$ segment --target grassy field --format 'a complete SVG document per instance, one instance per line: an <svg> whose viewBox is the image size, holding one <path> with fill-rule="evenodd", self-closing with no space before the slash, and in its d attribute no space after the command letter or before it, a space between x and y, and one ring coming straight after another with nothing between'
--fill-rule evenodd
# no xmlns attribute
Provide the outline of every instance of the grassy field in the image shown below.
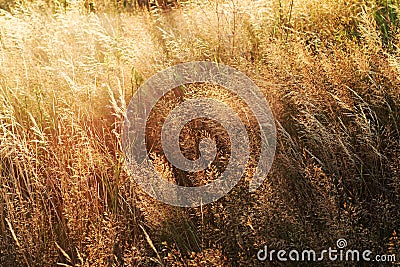
<svg viewBox="0 0 400 267"><path fill-rule="evenodd" d="M400 8L398 0L293 0L195 1L179 2L174 7L163 8L152 5L149 10L137 7L130 1L70 1L0 1L0 68L0 266L167 266L270 266L257 260L257 251L265 246L277 249L308 249L321 250L334 246L339 238L345 238L351 248L370 249L376 254L396 254L400 263L400 145ZM143 82L159 71L179 63L200 60L220 62L238 69L250 77L263 92L275 116L278 135L275 160L266 182L253 194L246 189L252 173L250 165L244 178L228 195L214 203L197 208L182 208L165 205L146 195L128 174L121 149L121 128L129 100ZM244 104L221 88L193 86L180 95L172 92L163 98L149 123L156 130L160 120L178 103L197 96L213 97L236 107ZM168 163L158 150L151 151L153 163L166 179L179 180L183 174ZM192 141L182 150L193 150L199 140L214 130L201 125L184 133ZM223 166L183 178L195 184L205 183L222 171ZM253 149L250 163L257 160L257 149ZM270 263L271 266L292 266L287 263ZM343 263L328 262L324 265L343 266ZM249 128L254 122L251 118L246 124Z"/></svg>

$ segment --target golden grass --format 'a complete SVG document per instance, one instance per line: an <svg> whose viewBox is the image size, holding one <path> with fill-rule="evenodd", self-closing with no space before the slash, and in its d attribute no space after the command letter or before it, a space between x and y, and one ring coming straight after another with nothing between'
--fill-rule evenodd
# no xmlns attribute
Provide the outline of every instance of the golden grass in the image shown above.
<svg viewBox="0 0 400 267"><path fill-rule="evenodd" d="M345 237L355 249L368 246L378 253L399 253L397 235L400 225L400 138L400 56L398 49L399 32L396 18L398 3L394 0L392 10L379 1L293 0L259 1L188 1L171 10L133 11L126 13L111 1L94 1L96 13L86 11L83 1L75 1L67 5L54 1L11 3L0 0L0 7L9 7L11 12L0 10L0 265L5 266L135 266L257 266L256 252L265 244L283 249L288 247L322 249L333 245L338 238ZM278 144L275 162L267 181L257 192L249 194L246 187L252 172L252 163L241 183L225 197L217 202L200 208L182 209L161 204L145 195L127 174L121 149L120 130L127 103L140 84L158 71L178 63L196 60L217 61L237 68L255 81L267 98L275 115L278 129ZM207 88L188 88L182 98L188 98L205 95L223 100L242 111L243 104L225 91ZM165 174L165 178L180 181L182 174L167 163L161 154L156 149L151 154L157 169ZM191 178L198 184L217 176L223 168L223 164ZM186 149L193 148L199 139L217 130L205 127L198 133L188 130L187 134L196 135ZM160 104L159 119L178 101L173 95ZM248 128L255 124L249 113ZM257 152L253 151L251 162L256 160ZM253 143L257 143L256 133L252 134Z"/></svg>

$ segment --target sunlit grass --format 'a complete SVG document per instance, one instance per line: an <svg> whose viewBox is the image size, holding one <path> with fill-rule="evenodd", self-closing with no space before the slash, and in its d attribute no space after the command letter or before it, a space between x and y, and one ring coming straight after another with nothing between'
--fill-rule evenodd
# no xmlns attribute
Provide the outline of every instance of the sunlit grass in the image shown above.
<svg viewBox="0 0 400 267"><path fill-rule="evenodd" d="M398 49L398 1L381 1L287 0L277 1L188 1L170 9L133 10L109 1L93 1L96 12L90 12L82 0L65 5L61 2L11 3L0 0L0 7L10 8L0 14L0 266L54 266L58 263L75 266L210 266L257 265L256 252L266 243L279 249L294 247L327 248L344 236L357 249L369 245L377 253L398 248L400 188L400 131L400 59ZM141 192L126 171L121 150L120 132L126 106L134 92L145 80L158 71L178 63L196 60L220 62L234 67L248 75L261 89L273 110L278 128L278 147L275 162L267 181L256 193L250 194L247 189L251 166L244 180L227 196L217 202L200 208L180 209L161 204ZM194 88L182 94L170 94L155 112L164 117L172 105L184 99L204 95L220 99L239 109L242 103L223 90ZM156 149L150 157L167 179L179 181L180 175ZM208 181L221 170L196 175L197 182ZM248 128L253 123L249 114Z"/></svg>

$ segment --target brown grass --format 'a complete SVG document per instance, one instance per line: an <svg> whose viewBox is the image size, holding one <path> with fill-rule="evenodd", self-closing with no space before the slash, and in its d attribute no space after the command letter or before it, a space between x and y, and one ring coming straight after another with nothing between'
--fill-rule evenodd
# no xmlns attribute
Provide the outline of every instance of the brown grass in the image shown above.
<svg viewBox="0 0 400 267"><path fill-rule="evenodd" d="M8 8L9 12L0 9L0 266L7 266L135 266L258 266L256 252L265 245L276 248L311 248L318 250L333 246L338 238L346 237L352 248L368 248L377 253L395 253L399 259L400 205L400 62L397 0L391 9L382 1L293 0L261 1L182 1L177 9L126 12L112 2L93 1L97 13L87 11L82 0L66 5L56 1L14 2L0 1L0 7ZM121 127L127 103L140 84L158 71L178 63L195 60L217 61L236 68L248 75L261 88L275 115L278 133L278 143L275 162L266 182L254 193L248 193L247 188L254 164L250 164L246 177L225 197L214 203L198 208L185 209L167 206L152 199L139 189L126 171L121 150ZM223 90L199 86L188 87L182 98L166 97L153 117L161 120L173 106L184 99L205 95L223 100L238 110L246 109L242 102ZM186 176L170 165L156 148L151 155L156 167L168 179L200 185L217 176L224 168L223 162L200 174ZM188 140L186 150L188 155L202 137L215 135L220 129L199 121L200 129L187 129ZM248 114L247 128L254 126L254 119ZM256 130L251 136L253 144L258 142ZM258 155L255 148L250 161L254 163Z"/></svg>

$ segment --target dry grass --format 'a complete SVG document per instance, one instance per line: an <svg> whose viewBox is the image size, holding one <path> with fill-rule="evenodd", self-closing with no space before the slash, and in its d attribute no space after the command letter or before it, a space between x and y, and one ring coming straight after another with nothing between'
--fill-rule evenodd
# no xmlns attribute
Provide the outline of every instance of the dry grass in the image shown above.
<svg viewBox="0 0 400 267"><path fill-rule="evenodd" d="M203 1L181 2L178 9L122 12L122 6L111 1L94 1L96 13L89 13L81 0L66 5L56 1L15 2L0 1L0 7L8 8L10 12L0 10L0 266L7 266L130 266L257 266L256 252L265 244L277 248L303 248L324 249L333 245L338 238L345 237L353 248L368 248L377 253L399 253L400 211L400 71L398 2L371 0L292 0L260 1ZM241 70L256 82L271 105L278 128L278 144L275 162L266 182L256 193L249 194L246 187L252 172L252 163L242 182L218 202L199 208L184 209L166 206L146 196L126 173L120 145L120 128L129 99L140 84L158 71L178 63L196 60L218 61ZM166 96L152 117L161 120L171 108L184 99L205 95L223 100L238 110L246 110L242 102L223 90L196 86L188 88L181 99L173 94ZM158 150L154 149L151 157L165 178L183 183L202 184L217 176L224 169L224 162L202 173L187 177L169 164ZM191 158L197 156L192 150L203 136L221 136L219 128L200 121L194 129L187 129L188 141L185 150ZM253 144L257 144L257 130L250 134ZM254 118L250 117L246 124L249 130L254 124ZM258 155L255 148L250 161L254 163Z"/></svg>

